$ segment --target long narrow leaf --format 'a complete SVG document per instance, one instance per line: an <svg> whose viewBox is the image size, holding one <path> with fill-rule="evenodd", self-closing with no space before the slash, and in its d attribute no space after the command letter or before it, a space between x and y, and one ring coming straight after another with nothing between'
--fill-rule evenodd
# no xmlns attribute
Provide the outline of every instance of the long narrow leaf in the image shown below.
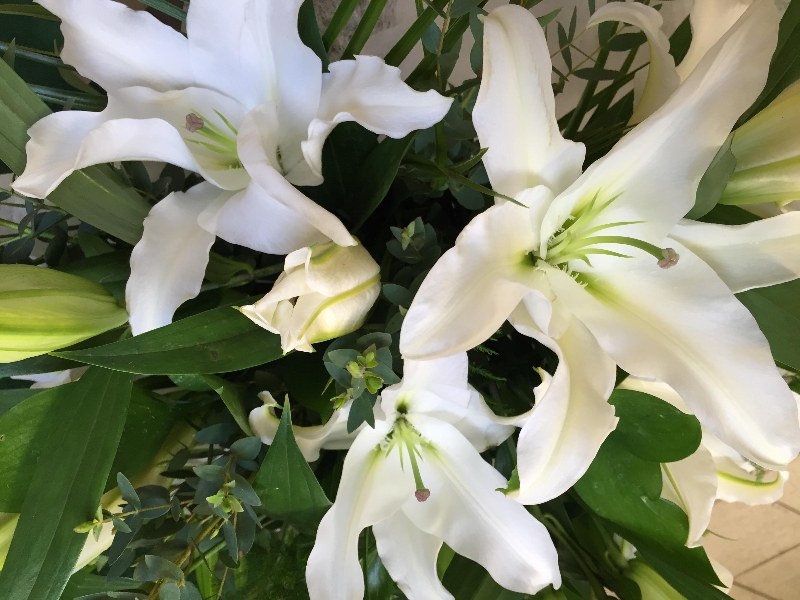
<svg viewBox="0 0 800 600"><path fill-rule="evenodd" d="M410 28L387 54L385 58L386 63L393 66L399 66L421 39L425 32L435 20L437 16L437 11L430 7L425 9ZM447 4L449 0L433 0L430 5L439 10L443 9Z"/></svg>
<svg viewBox="0 0 800 600"><path fill-rule="evenodd" d="M362 50L373 31L386 5L387 0L371 0L343 54L343 59L351 59Z"/></svg>
<svg viewBox="0 0 800 600"><path fill-rule="evenodd" d="M186 12L180 8L173 5L166 0L141 0L142 3L152 8L161 12L166 15L182 21L186 21Z"/></svg>
<svg viewBox="0 0 800 600"><path fill-rule="evenodd" d="M123 429L131 393L132 376L102 369L91 369L76 385L67 387L59 394L52 415L59 423L44 442L4 567L0 575L0 596L5 600L55 600L60 597L87 537L72 531L76 526L93 518L99 503Z"/></svg>
<svg viewBox="0 0 800 600"><path fill-rule="evenodd" d="M331 20L322 37L326 50L330 49L337 38L345 28L353 14L359 3L359 0L342 0L336 10Z"/></svg>

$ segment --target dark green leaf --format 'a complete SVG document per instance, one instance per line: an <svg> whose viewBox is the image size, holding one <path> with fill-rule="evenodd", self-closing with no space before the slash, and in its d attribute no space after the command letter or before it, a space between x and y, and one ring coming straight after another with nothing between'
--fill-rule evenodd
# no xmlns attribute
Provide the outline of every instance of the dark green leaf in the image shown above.
<svg viewBox="0 0 800 600"><path fill-rule="evenodd" d="M673 57L677 66L682 61L688 51L692 37L691 26L688 16L676 29L669 39L670 45L669 52Z"/></svg>
<svg viewBox="0 0 800 600"><path fill-rule="evenodd" d="M322 70L327 72L329 60L326 47L319 29L314 8L313 0L305 0L300 8L298 18L298 31L301 41L307 46L312 49L322 62Z"/></svg>
<svg viewBox="0 0 800 600"><path fill-rule="evenodd" d="M246 273L253 276L253 268L248 264L237 261L230 258L224 257L212 251L209 256L209 262L206 269L205 278L212 283L223 284L227 283L239 273Z"/></svg>
<svg viewBox="0 0 800 600"><path fill-rule="evenodd" d="M614 407L619 420L617 427L613 434L616 441L632 454L644 460L662 463L674 462L686 458L697 450L702 437L701 427L696 417L684 413L663 400L639 391L616 389L608 400Z"/></svg>
<svg viewBox="0 0 800 600"><path fill-rule="evenodd" d="M357 27L342 55L342 59L352 59L356 54L360 54L369 37L372 33L386 5L387 0L370 0L370 1L358 23Z"/></svg>
<svg viewBox="0 0 800 600"><path fill-rule="evenodd" d="M736 167L736 159L731 150L732 134L720 148L701 180L698 187L695 204L691 210L687 213L686 218L696 220L710 212L719 201L722 196L726 186Z"/></svg>
<svg viewBox="0 0 800 600"><path fill-rule="evenodd" d="M1 416L20 403L28 398L42 391L38 389L9 389L0 391L0 416Z"/></svg>
<svg viewBox="0 0 800 600"><path fill-rule="evenodd" d="M175 581L182 581L184 577L181 569L174 563L160 556L152 555L146 555L143 560L139 563L134 571L133 577L135 581L145 582L150 581L154 582L163 579Z"/></svg>
<svg viewBox="0 0 800 600"><path fill-rule="evenodd" d="M0 574L0 596L6 600L54 600L60 597L85 542L85 536L73 533L74 527L94 517L123 429L130 396L132 379L131 375L100 369L90 369L76 384L56 388L56 400L48 416L59 423L44 442L25 500L4 568Z"/></svg>
<svg viewBox="0 0 800 600"><path fill-rule="evenodd" d="M627 51L638 47L647 42L646 34L640 32L634 33L625 33L619 34L610 39L606 46L610 51Z"/></svg>
<svg viewBox="0 0 800 600"><path fill-rule="evenodd" d="M467 14L474 8L481 4L482 0L454 0L450 9L450 14L451 18L456 18Z"/></svg>
<svg viewBox="0 0 800 600"><path fill-rule="evenodd" d="M541 27L545 28L548 25L556 18L562 9L561 7L560 7L538 18L537 19Z"/></svg>
<svg viewBox="0 0 800 600"><path fill-rule="evenodd" d="M123 473L119 472L117 475L117 485L121 493L123 499L136 510L141 510L141 501L133 486Z"/></svg>
<svg viewBox="0 0 800 600"><path fill-rule="evenodd" d="M360 0L342 0L338 5L336 10L329 23L322 37L325 49L329 50L338 36L345 28L352 15L358 6Z"/></svg>
<svg viewBox="0 0 800 600"><path fill-rule="evenodd" d="M259 437L248 437L236 441L231 446L231 452L239 459L247 461L255 460L261 449L262 443Z"/></svg>
<svg viewBox="0 0 800 600"><path fill-rule="evenodd" d="M415 22L385 56L385 62L390 65L395 66L399 66L420 40L425 32L431 24L433 24L437 16L437 12L443 10L447 5L449 0L432 0L429 7L425 8Z"/></svg>
<svg viewBox="0 0 800 600"><path fill-rule="evenodd" d="M621 76L620 72L601 68L585 68L579 69L573 72L576 77L589 81L595 81L614 80Z"/></svg>
<svg viewBox="0 0 800 600"><path fill-rule="evenodd" d="M69 581L61 596L61 600L75 600L81 597L104 591L111 591L132 590L138 587L138 584L131 579L114 579L110 580L106 577L82 571L78 571L70 577Z"/></svg>
<svg viewBox="0 0 800 600"><path fill-rule="evenodd" d="M363 394L356 395L354 391L355 399L352 404L348 417L347 428L349 434L355 431L361 424L366 422L369 426L374 428L375 424L375 419L373 409L373 405L368 394Z"/></svg>
<svg viewBox="0 0 800 600"><path fill-rule="evenodd" d="M119 342L81 351L53 353L60 357L121 371L144 374L207 374L229 372L248 368L269 362L281 357L280 338L258 326L231 307L222 307L178 321L167 326Z"/></svg>
<svg viewBox="0 0 800 600"><path fill-rule="evenodd" d="M141 0L142 3L168 16L179 20L180 21L186 21L187 16L185 11L166 0Z"/></svg>
<svg viewBox="0 0 800 600"><path fill-rule="evenodd" d="M254 434L249 424L248 417L244 409L241 398L242 392L241 388L218 377L211 375L206 375L202 377L208 385L218 394L243 432L248 436L253 436Z"/></svg>
<svg viewBox="0 0 800 600"><path fill-rule="evenodd" d="M744 304L755 318L760 328L767 338L774 358L778 363L794 371L800 371L800 279L771 287L755 289L737 294L737 298Z"/></svg>
<svg viewBox="0 0 800 600"><path fill-rule="evenodd" d="M287 398L277 432L255 481L253 487L261 500L264 510L273 517L286 520L304 530L311 531L315 530L318 523L331 504L318 482L313 472L304 458L295 440L292 429L289 400Z"/></svg>
<svg viewBox="0 0 800 600"><path fill-rule="evenodd" d="M730 600L729 596L709 583L694 578L679 569L676 564L666 561L648 549L638 549L640 553L661 576L677 591L688 600Z"/></svg>

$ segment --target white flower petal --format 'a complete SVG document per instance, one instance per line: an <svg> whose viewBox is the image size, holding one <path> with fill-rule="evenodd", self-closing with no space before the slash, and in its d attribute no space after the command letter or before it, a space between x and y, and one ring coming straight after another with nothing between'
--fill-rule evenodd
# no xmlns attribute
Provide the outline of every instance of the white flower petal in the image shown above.
<svg viewBox="0 0 800 600"><path fill-rule="evenodd" d="M689 517L689 530L687 542L688 547L694 547L702 544L702 538L710 523L712 511L717 494L717 472L713 458L708 450L701 444L697 451L688 457L676 462L662 464L663 485L662 497L678 505Z"/></svg>
<svg viewBox="0 0 800 600"><path fill-rule="evenodd" d="M686 79L709 51L725 34L734 24L751 4L753 0L695 0L689 16L692 32L692 40L688 52L678 67L678 72L682 81Z"/></svg>
<svg viewBox="0 0 800 600"><path fill-rule="evenodd" d="M275 200L317 229L323 234L341 246L350 246L356 243L345 227L336 217L304 195L287 181L276 169L280 167L280 163L276 164L276 157L278 122L279 116L274 104L265 104L251 111L246 117L239 133L238 144L240 159L253 180Z"/></svg>
<svg viewBox="0 0 800 600"><path fill-rule="evenodd" d="M437 574L437 557L442 545L442 540L417 528L401 510L390 517L374 525L372 529L376 542L378 553L390 576L409 600L417 600L452 599L453 597L442 585Z"/></svg>
<svg viewBox="0 0 800 600"><path fill-rule="evenodd" d="M513 197L524 189L545 185L558 195L580 175L585 155L585 146L562 138L555 116L555 105L551 82L551 60L543 30L530 11L518 6L509 5L497 8L484 18L484 61L482 81L473 113L473 121L482 147L489 148L483 160L493 188L500 193Z"/></svg>
<svg viewBox="0 0 800 600"><path fill-rule="evenodd" d="M711 267L735 294L749 289L769 286L800 278L800 213L792 212L742 225L730 226L682 220L669 236L687 247Z"/></svg>
<svg viewBox="0 0 800 600"><path fill-rule="evenodd" d="M401 352L406 359L426 359L442 357L468 350L488 339L502 324L527 292L535 275L528 253L533 249L538 241L531 229L525 210L510 202L490 208L473 219L459 235L455 247L447 251L435 264L419 289L405 318L401 332Z"/></svg>
<svg viewBox="0 0 800 600"><path fill-rule="evenodd" d="M742 112L750 106L760 93L766 80L770 60L776 44L779 18L773 0L756 0L744 16L708 53L691 75L660 109L631 131L604 157L593 164L570 189L554 201L543 226L542 237L546 240L560 227L576 206L583 206L598 194L598 201L607 201L619 195L590 225L618 222L646 221L640 224L616 227L612 235L627 235L658 244L694 204L698 183Z"/></svg>
<svg viewBox="0 0 800 600"><path fill-rule="evenodd" d="M336 125L348 121L355 121L372 132L399 139L416 130L425 129L441 121L452 103L452 99L443 97L435 91L417 92L403 82L399 69L385 64L383 60L374 56L356 56L354 60L345 60L332 63L327 74L323 75L322 94L318 114L308 127L308 139L301 144L307 164L322 181L322 151L325 140Z"/></svg>
<svg viewBox="0 0 800 600"><path fill-rule="evenodd" d="M279 255L288 253L309 246L327 241L325 235L296 213L274 198L253 180L247 188L237 193L227 201L211 205L200 215L199 222L206 230L229 242L263 252Z"/></svg>
<svg viewBox="0 0 800 600"><path fill-rule="evenodd" d="M497 416L486 403L481 394L472 389L469 402L461 418L455 421L450 421L478 452L483 452L489 448L500 445L513 434L516 428L514 423L509 423L510 419Z"/></svg>
<svg viewBox="0 0 800 600"><path fill-rule="evenodd" d="M318 56L301 41L298 30L298 14L303 0L250 0L245 23L258 46L260 63L268 84L261 91L263 102L272 100L276 104L281 134L281 148L285 165L288 170L303 159L299 143L306 137L310 121L318 114L322 84L322 64Z"/></svg>
<svg viewBox="0 0 800 600"><path fill-rule="evenodd" d="M644 88L636 99L636 107L628 124L637 124L653 113L665 102L679 86L680 80L672 57L669 52L670 47L669 40L662 30L663 18L657 10L644 4L632 2L611 2L599 8L588 21L587 28L607 21L618 21L639 27L647 36L650 54L646 82Z"/></svg>
<svg viewBox="0 0 800 600"><path fill-rule="evenodd" d="M365 422L351 433L347 433L347 422L352 404L352 400L339 410L335 410L329 420L324 425L314 426L299 426L293 425L292 429L296 441L305 459L309 462L313 462L319 459L321 449L344 450L349 448L358 434L366 425ZM259 436L264 444L271 444L279 426L280 422L274 411L277 404L268 392L264 392L259 396L269 401L264 405L253 410L249 416L249 422L255 434Z"/></svg>
<svg viewBox="0 0 800 600"><path fill-rule="evenodd" d="M187 300L195 297L199 293L208 261L209 251L216 237L198 225L197 218L204 208L221 197L230 196L229 192L222 191L208 183L200 183L185 193L172 193L153 207L144 222L144 234L135 247L131 256L131 274L126 287L126 299L132 331L136 335L169 324L177 307Z"/></svg>
<svg viewBox="0 0 800 600"><path fill-rule="evenodd" d="M717 499L727 502L739 502L750 505L770 504L780 499L783 495L785 483L789 476L789 471L768 471L760 473L756 470L749 472L741 468L737 463L726 457L715 458L718 481Z"/></svg>
<svg viewBox="0 0 800 600"><path fill-rule="evenodd" d="M523 506L496 490L507 485L503 476L487 463L461 434L450 424L418 414L410 414L408 419L436 450L431 451L422 446L419 467L423 482L430 490L430 496L425 502L409 501L401 508L411 521L424 531L441 539L458 553L482 565L497 583L508 589L523 593L533 594L549 584L560 585L561 581L555 548L545 528Z"/></svg>
<svg viewBox="0 0 800 600"><path fill-rule="evenodd" d="M380 267L363 245L341 246L332 243L312 248L307 257L305 270L307 283L311 289L329 297L335 296L354 289L379 275Z"/></svg>
<svg viewBox="0 0 800 600"><path fill-rule="evenodd" d="M37 2L59 17L65 42L61 57L66 63L72 65L84 76L96 82L108 91L123 87L141 85L161 91L195 85L195 74L187 40L181 33L162 23L145 11L134 11L120 3L108 0L37 0Z"/></svg>
<svg viewBox="0 0 800 600"><path fill-rule="evenodd" d="M392 428L386 421L377 420L375 429L365 428L357 437L346 456L336 500L319 525L314 547L308 559L306 576L310 600L351 600L364 597L363 573L358 558L358 536L364 528L380 522L394 514L409 497L414 502L414 481L410 468L402 470L398 451L393 451L387 458L379 445Z"/></svg>
<svg viewBox="0 0 800 600"><path fill-rule="evenodd" d="M514 497L523 504L540 504L565 492L585 473L605 439L615 428L618 420L608 399L614 387L616 371L614 363L602 350L596 340L583 323L573 317L562 336L555 341L542 333L521 304L510 320L518 331L535 339L555 352L558 357L558 368L543 394L537 392L536 403L522 428L517 445L518 467L521 491Z"/></svg>
<svg viewBox="0 0 800 600"><path fill-rule="evenodd" d="M745 456L768 467L785 465L796 455L800 446L800 431L795 400L774 364L768 344L754 319L710 268L686 248L675 242L680 262L668 270L660 269L653 259L620 259L620 269L583 276L588 283L585 289L563 271L548 269L548 276L559 298L588 326L603 348L619 366L633 375L660 380L673 387L707 429Z"/></svg>
<svg viewBox="0 0 800 600"><path fill-rule="evenodd" d="M466 351L440 359L422 361L410 360L404 361L403 370L403 387L423 389L438 385L447 386L464 390L469 389L468 380L468 357Z"/></svg>

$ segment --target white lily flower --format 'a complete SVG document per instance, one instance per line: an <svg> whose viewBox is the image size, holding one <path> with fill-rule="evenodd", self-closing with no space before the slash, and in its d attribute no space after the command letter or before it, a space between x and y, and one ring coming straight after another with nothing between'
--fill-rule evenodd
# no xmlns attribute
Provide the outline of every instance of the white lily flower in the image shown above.
<svg viewBox="0 0 800 600"><path fill-rule="evenodd" d="M364 597L363 573L358 559L358 538L362 529L372 525L380 557L392 578L410 600L451 599L436 575L436 559L443 542L457 552L481 564L501 586L530 595L550 584L561 585L556 552L545 528L520 505L497 490L506 484L504 477L480 457L480 452L505 440L513 431L513 426L498 424L478 393L467 384L467 356L463 353L446 359L422 362L406 361L404 381L383 391L374 429L366 426L357 434L347 455L335 503L321 521L307 568L307 581L311 600L351 600Z"/></svg>
<svg viewBox="0 0 800 600"><path fill-rule="evenodd" d="M294 251L286 257L284 270L269 293L253 305L243 306L240 311L258 325L281 336L282 349L286 353L294 350L313 352L312 344L344 335L359 328L380 293L380 267L361 244L343 247L332 242Z"/></svg>
<svg viewBox="0 0 800 600"><path fill-rule="evenodd" d="M301 42L297 29L301 0L196 0L188 10L186 38L145 11L134 11L113 0L40 0L40 4L61 18L65 42L62 59L108 91L109 105L102 113L63 111L46 117L31 127L26 170L13 187L22 194L44 198L75 170L99 163L129 160L159 160L197 172L208 181L183 194L172 194L157 205L145 222L145 234L132 255L132 276L126 293L134 334L168 324L178 304L198 294L214 236L264 252L281 255L329 239L343 246L356 243L339 220L292 186L321 184L321 153L325 138L337 123L354 120L373 132L396 138L437 123L446 113L452 101L433 91L418 93L401 81L399 70L374 57L363 56L330 64L330 72L323 74L319 57Z"/></svg>
<svg viewBox="0 0 800 600"><path fill-rule="evenodd" d="M662 465L664 484L661 496L680 506L689 517L689 534L687 545L697 546L702 544L702 538L709 525L715 500L730 502L739 502L749 505L771 504L781 498L785 483L789 476L788 471L777 471L766 469L746 458L703 428L702 442L697 451L683 460ZM691 414L691 410L673 388L662 382L633 377L628 377L620 384L620 388L643 392L664 400L687 414ZM795 394L796 401L800 398Z"/></svg>
<svg viewBox="0 0 800 600"><path fill-rule="evenodd" d="M738 228L698 224L675 227L693 205L698 182L741 113L756 99L766 79L767 67L777 39L778 15L772 0L757 0L708 54L667 103L623 138L612 151L579 176L583 148L560 137L553 114L548 62L541 27L526 10L512 5L498 8L485 18L485 71L473 116L492 187L517 201L502 202L476 217L462 232L453 248L444 254L422 284L404 321L400 347L405 359L431 359L467 350L490 337L532 290L562 306L594 335L603 351L628 373L664 381L677 391L708 430L749 459L772 469L787 464L800 450L800 429L793 395L775 367L768 344L754 319L730 290L770 284L800 275L800 258L778 239L794 240L800 234L789 214L774 218L770 232L756 225ZM718 232L712 245L704 241L709 232ZM740 261L746 247L748 260Z"/></svg>

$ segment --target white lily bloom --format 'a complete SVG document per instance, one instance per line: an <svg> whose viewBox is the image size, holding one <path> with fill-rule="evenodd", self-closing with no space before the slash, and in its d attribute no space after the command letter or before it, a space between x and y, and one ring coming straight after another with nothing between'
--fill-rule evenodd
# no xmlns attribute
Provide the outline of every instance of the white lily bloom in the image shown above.
<svg viewBox="0 0 800 600"><path fill-rule="evenodd" d="M34 197L46 198L72 171L100 163L127 160L163 161L197 172L208 181L183 194L172 194L158 204L145 221L145 234L132 255L132 275L126 292L133 332L140 333L169 323L178 304L198 294L214 236L267 253L283 254L330 239L343 247L355 242L339 220L292 186L321 184L321 153L325 138L337 123L354 120L373 132L396 138L437 123L446 113L452 101L433 91L418 93L401 81L399 70L374 57L363 56L330 64L330 72L323 74L319 57L301 42L297 29L301 0L196 0L188 10L186 38L145 11L135 11L111 0L39 0L43 6L61 18L65 42L62 59L108 91L109 105L102 113L63 111L46 117L31 128L26 171L14 184L15 191Z"/></svg>
<svg viewBox="0 0 800 600"><path fill-rule="evenodd" d="M269 293L253 305L243 306L240 311L261 327L281 336L282 349L286 353L294 350L313 352L312 344L344 335L359 328L380 293L380 267L362 245L338 246L333 242L295 251L286 257L284 270Z"/></svg>
<svg viewBox="0 0 800 600"><path fill-rule="evenodd" d="M418 291L402 326L401 349L405 358L419 360L445 356L472 348L492 335L532 291L563 308L589 330L605 353L630 374L665 381L679 393L708 430L749 459L772 469L787 464L800 450L800 430L794 398L776 368L767 342L753 317L731 292L800 276L800 256L784 243L800 235L789 215L775 217L769 231L755 225L746 229L691 223L691 227L675 227L693 204L698 182L739 116L761 92L777 37L778 15L772 0L758 0L705 57L669 101L622 139L611 152L580 175L583 146L562 139L555 122L547 52L540 26L528 12L518 6L499 7L485 18L485 71L473 116L492 187L517 201L500 203L476 217L461 233L454 247L442 256ZM586 378L585 360L573 369ZM715 241L708 245L704 238L714 232ZM520 479L528 465L520 464Z"/></svg>
<svg viewBox="0 0 800 600"><path fill-rule="evenodd" d="M498 424L479 394L467 384L467 354L461 354L445 359L421 362L406 361L404 381L383 391L374 429L364 426L355 437L346 458L335 503L321 521L307 568L307 581L311 600L351 600L364 597L363 573L358 559L358 540L361 530L372 525L380 557L392 578L410 600L451 599L436 575L436 559L443 542L457 552L481 564L502 587L531 595L549 584L561 585L557 554L545 528L518 503L497 490L506 484L504 477L480 457L480 452L505 440L513 431L513 426ZM332 438L338 438L347 418L337 420L329 432ZM259 418L251 419L258 432Z"/></svg>
<svg viewBox="0 0 800 600"><path fill-rule="evenodd" d="M701 545L703 536L709 525L715 500L730 502L739 502L750 505L770 504L780 499L783 493L784 485L789 476L788 471L777 471L766 469L748 460L735 450L721 441L703 427L702 442L697 451L683 460L662 465L664 484L662 495L682 508L689 518L689 546ZM685 413L691 414L691 410L673 388L662 382L633 377L629 377L618 387L646 393L664 400ZM800 398L795 394L796 401Z"/></svg>

